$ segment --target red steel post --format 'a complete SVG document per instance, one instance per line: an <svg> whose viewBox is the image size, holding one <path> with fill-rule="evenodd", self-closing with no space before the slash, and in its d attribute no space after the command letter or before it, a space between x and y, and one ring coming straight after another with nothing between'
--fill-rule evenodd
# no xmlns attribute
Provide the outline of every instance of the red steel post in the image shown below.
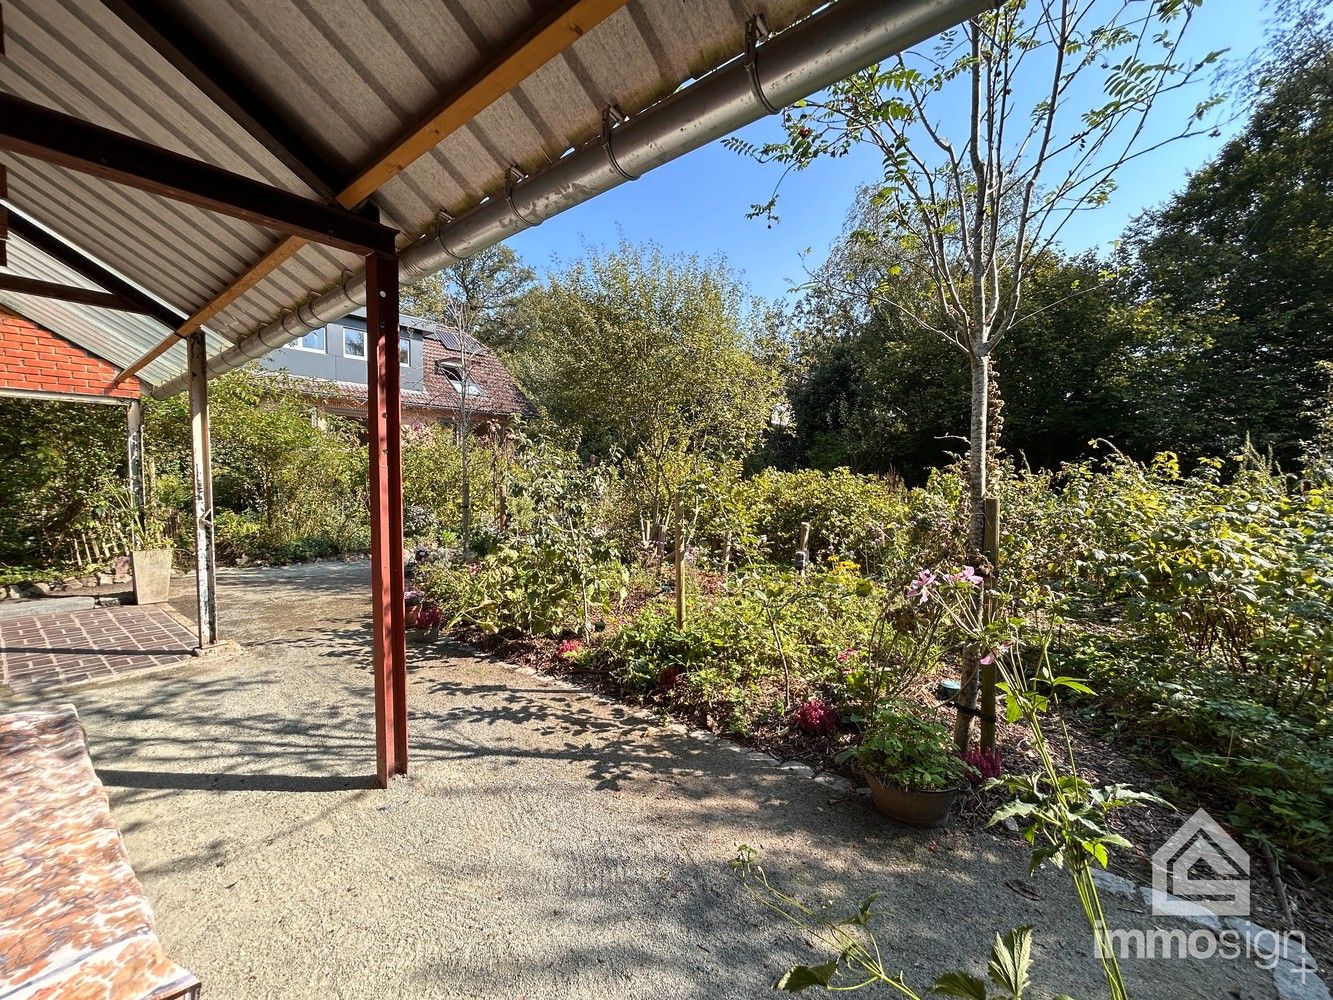
<svg viewBox="0 0 1333 1000"><path fill-rule="evenodd" d="M371 552L373 615L373 664L378 782L385 788L391 775L407 773L406 670L402 500L398 285L397 257L375 253L366 257L368 356L368 382L369 478L371 509Z"/></svg>

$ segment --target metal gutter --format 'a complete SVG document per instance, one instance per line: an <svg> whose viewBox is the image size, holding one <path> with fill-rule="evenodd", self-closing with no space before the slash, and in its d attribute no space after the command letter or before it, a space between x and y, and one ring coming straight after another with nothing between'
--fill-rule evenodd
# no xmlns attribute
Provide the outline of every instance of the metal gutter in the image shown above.
<svg viewBox="0 0 1333 1000"><path fill-rule="evenodd" d="M446 222L399 252L401 280L406 283L421 279L457 260L465 259L522 231L823 89L837 81L995 6L995 0L838 0L820 12L768 40L624 123L608 128L601 141L576 150L543 170L513 183L504 196L494 196L455 219ZM364 271L243 340L207 363L210 376L232 370L352 311L367 301ZM154 387L153 396L166 397L186 388L184 375Z"/></svg>

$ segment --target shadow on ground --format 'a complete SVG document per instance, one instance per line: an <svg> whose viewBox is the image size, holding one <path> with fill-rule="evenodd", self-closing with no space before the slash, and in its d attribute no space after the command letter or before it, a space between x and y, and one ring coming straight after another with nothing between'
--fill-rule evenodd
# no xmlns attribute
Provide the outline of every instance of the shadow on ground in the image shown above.
<svg viewBox="0 0 1333 1000"><path fill-rule="evenodd" d="M880 940L892 966L923 987L942 970L963 966L979 973L994 932L1027 923L1038 925L1038 980L1048 991L1096 997L1105 993L1078 906L1062 878L1044 874L1028 889L1023 845L983 834L913 831L887 823L855 796L843 798L804 777L780 771L725 742L702 740L638 721L626 710L482 659L417 649L409 683L411 774L383 791L369 787L375 760L363 565L326 564L336 584L311 571L242 571L223 579L223 623L249 637L250 649L236 658L88 691L77 698L97 764L172 955L201 976L211 998L327 995L334 997L634 997L691 1000L764 996L782 967L815 957L796 934L748 897L726 865L741 842L760 849L773 879L810 901L850 901L881 892ZM1269 998L1273 995L1263 974L1235 962L1133 964L1127 976L1143 997ZM1145 927L1144 914L1113 907L1111 921Z"/></svg>

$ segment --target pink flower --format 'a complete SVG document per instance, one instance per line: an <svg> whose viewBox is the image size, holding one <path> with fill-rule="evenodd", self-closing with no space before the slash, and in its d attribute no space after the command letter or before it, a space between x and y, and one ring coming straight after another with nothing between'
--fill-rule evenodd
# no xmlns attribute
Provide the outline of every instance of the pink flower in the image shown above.
<svg viewBox="0 0 1333 1000"><path fill-rule="evenodd" d="M467 569L470 575L474 576L479 572L480 566L479 562L469 562L467 565Z"/></svg>
<svg viewBox="0 0 1333 1000"><path fill-rule="evenodd" d="M836 711L820 698L811 698L801 705L793 714L793 721L797 729L810 734L830 734L835 731L838 723Z"/></svg>
<svg viewBox="0 0 1333 1000"><path fill-rule="evenodd" d="M923 569L908 587L907 593L908 597L919 597L918 603L925 604L930 599L930 589L935 583L937 579L935 574L929 569Z"/></svg>
<svg viewBox="0 0 1333 1000"><path fill-rule="evenodd" d="M983 582L983 578L977 573L974 566L964 566L960 572L953 574L948 578L952 581L963 583L973 586L979 585Z"/></svg>
<svg viewBox="0 0 1333 1000"><path fill-rule="evenodd" d="M969 770L968 777L972 784L978 784L985 780L998 778L1003 772L1003 764L998 750L987 751L976 747L971 747L964 756L964 761Z"/></svg>
<svg viewBox="0 0 1333 1000"><path fill-rule="evenodd" d="M568 658L577 654L583 650L584 646L580 640L574 639L569 639L560 643L557 650L558 655L564 658Z"/></svg>
<svg viewBox="0 0 1333 1000"><path fill-rule="evenodd" d="M983 665L989 665L994 663L998 657L1002 656L1012 648L1012 642L1008 641L1001 643L996 650L986 652L979 660L979 663Z"/></svg>
<svg viewBox="0 0 1333 1000"><path fill-rule="evenodd" d="M838 652L835 656L837 662L844 663L856 654L857 651L853 648L848 648Z"/></svg>

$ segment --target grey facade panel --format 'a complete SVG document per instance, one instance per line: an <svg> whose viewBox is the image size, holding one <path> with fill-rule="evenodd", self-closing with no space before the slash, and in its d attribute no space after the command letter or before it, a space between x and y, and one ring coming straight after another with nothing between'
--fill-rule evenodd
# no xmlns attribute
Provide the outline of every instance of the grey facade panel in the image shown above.
<svg viewBox="0 0 1333 1000"><path fill-rule="evenodd" d="M363 386L367 384L366 358L348 355L348 340L359 335L364 338L366 330L365 320L354 315L346 317L341 323L321 327L324 347L319 349L290 345L274 350L260 359L259 364L265 370L286 372L294 376ZM400 329L400 337L408 341L409 364L400 365L401 388L405 392L422 391L424 385L423 348L423 331L404 324Z"/></svg>

